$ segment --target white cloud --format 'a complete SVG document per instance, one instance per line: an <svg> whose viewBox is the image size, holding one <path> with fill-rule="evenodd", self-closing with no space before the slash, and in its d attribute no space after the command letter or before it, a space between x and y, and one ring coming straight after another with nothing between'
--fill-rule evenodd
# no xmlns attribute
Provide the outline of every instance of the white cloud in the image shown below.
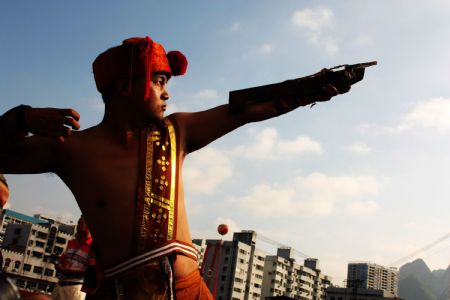
<svg viewBox="0 0 450 300"><path fill-rule="evenodd" d="M418 126L428 128L436 129L442 131L446 131L450 129L450 99L440 97L421 102L416 104L412 111L405 116L402 120L402 124L407 128Z"/></svg>
<svg viewBox="0 0 450 300"><path fill-rule="evenodd" d="M250 134L254 136L254 142L250 144L246 145L241 145L237 147L233 150L233 153L242 157L253 159L262 159L273 156L276 141L278 138L278 132L273 128L266 128L258 132L253 131L255 130L250 129Z"/></svg>
<svg viewBox="0 0 450 300"><path fill-rule="evenodd" d="M355 202L352 202L348 207L349 212L355 215L364 216L370 215L377 211L379 209L379 205L377 202L373 201L359 201Z"/></svg>
<svg viewBox="0 0 450 300"><path fill-rule="evenodd" d="M294 12L291 19L294 24L302 28L305 28L312 31L319 31L326 27L330 26L332 22L333 18L333 12L329 9L325 7L320 7L316 9L305 9L298 11Z"/></svg>
<svg viewBox="0 0 450 300"><path fill-rule="evenodd" d="M195 193L212 194L223 181L232 177L233 173L233 165L231 160L226 155L220 151L216 150L211 147L206 147L189 155L188 159L186 160L183 172L183 176L186 189L189 193Z"/></svg>
<svg viewBox="0 0 450 300"><path fill-rule="evenodd" d="M295 191L293 188L273 186L261 184L253 187L248 195L234 199L231 199L231 202L241 206L252 214L259 216L289 216L293 214L297 211L301 211L301 204L294 201Z"/></svg>
<svg viewBox="0 0 450 300"><path fill-rule="evenodd" d="M313 173L305 177L301 176L283 185L273 185L261 184L253 187L247 195L240 197L230 199L230 202L241 207L254 215L261 216L281 217L286 216L326 216L331 214L336 211L336 203L343 201L348 201L349 198L357 198L365 195L378 193L378 184L375 178L367 176L330 176L320 173ZM354 204L350 206L355 212L359 209L360 212L368 213L376 208L376 205L372 203L365 203L363 204Z"/></svg>
<svg viewBox="0 0 450 300"><path fill-rule="evenodd" d="M319 154L323 153L322 145L318 142L317 142L306 136L298 136L295 140L291 141L287 141L283 140L279 141L277 146L279 154L291 154L314 153Z"/></svg>
<svg viewBox="0 0 450 300"><path fill-rule="evenodd" d="M281 140L276 129L269 127L267 127L258 132L250 128L249 134L252 136L253 140L250 144L237 146L232 152L234 154L249 159L274 159L286 155L297 155L310 153L315 154L320 154L324 152L320 143L306 136L298 136L293 140Z"/></svg>
<svg viewBox="0 0 450 300"><path fill-rule="evenodd" d="M229 30L231 32L236 32L240 30L241 26L240 22L236 21L237 22L234 22L231 26Z"/></svg>
<svg viewBox="0 0 450 300"><path fill-rule="evenodd" d="M338 53L339 52L339 48L337 44L337 42L334 38L330 37L326 36L328 37L321 38L321 39L318 43L322 46L325 52L331 56L332 56Z"/></svg>
<svg viewBox="0 0 450 300"><path fill-rule="evenodd" d="M72 223L76 224L76 223L80 216L79 215L75 215L72 211L66 210L57 211L46 207L40 206L34 206L36 207L31 207L27 209L24 213L30 215L39 214L43 216L44 217L49 217L58 221L60 221L66 223Z"/></svg>
<svg viewBox="0 0 450 300"><path fill-rule="evenodd" d="M218 98L218 96L219 96L217 91L212 89L205 89L197 92L193 95L194 99L199 100L214 100Z"/></svg>
<svg viewBox="0 0 450 300"><path fill-rule="evenodd" d="M332 27L334 20L334 14L328 7L319 7L314 9L305 9L294 12L291 18L292 23L303 31L304 31L308 39L309 43L323 49L324 52L331 56L335 55L340 50L336 40L326 32Z"/></svg>
<svg viewBox="0 0 450 300"><path fill-rule="evenodd" d="M357 142L355 142L347 147L347 150L357 155L364 155L369 153L373 150L370 147L365 144Z"/></svg>
<svg viewBox="0 0 450 300"><path fill-rule="evenodd" d="M267 55L272 53L274 48L274 45L269 43L265 43L267 44L260 45L262 46L260 47L258 52L264 55Z"/></svg>
<svg viewBox="0 0 450 300"><path fill-rule="evenodd" d="M374 42L372 38L368 35L360 34L362 35L357 36L355 40L354 39L354 44L359 47L363 48L370 47L374 45Z"/></svg>
<svg viewBox="0 0 450 300"><path fill-rule="evenodd" d="M400 134L415 128L420 128L433 129L442 132L450 130L450 99L441 97L433 98L416 103L410 112L401 117L397 125L391 126L382 126L374 124L364 124L359 126L359 130L365 132L370 132L376 134Z"/></svg>

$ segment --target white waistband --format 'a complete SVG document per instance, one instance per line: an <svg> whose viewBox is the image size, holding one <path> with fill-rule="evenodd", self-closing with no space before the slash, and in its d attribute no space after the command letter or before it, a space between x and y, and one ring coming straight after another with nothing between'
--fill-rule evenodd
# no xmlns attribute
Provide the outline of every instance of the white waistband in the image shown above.
<svg viewBox="0 0 450 300"><path fill-rule="evenodd" d="M106 269L104 272L106 278L113 276L131 269L132 268L142 265L150 261L167 255L176 252L180 252L185 255L197 261L197 250L193 246L179 243L177 242L173 242L160 248L152 250L127 260L113 267Z"/></svg>

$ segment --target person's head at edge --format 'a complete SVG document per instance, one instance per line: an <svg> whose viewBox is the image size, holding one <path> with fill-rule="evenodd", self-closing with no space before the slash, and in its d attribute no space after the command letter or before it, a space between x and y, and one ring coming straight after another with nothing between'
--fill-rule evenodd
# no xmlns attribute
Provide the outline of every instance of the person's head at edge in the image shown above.
<svg viewBox="0 0 450 300"><path fill-rule="evenodd" d="M86 222L83 216L84 215L81 215L77 223L76 230L76 235L77 239L85 240L91 237L90 231Z"/></svg>
<svg viewBox="0 0 450 300"><path fill-rule="evenodd" d="M165 85L172 76L183 75L187 68L187 60L181 52L173 51L166 54L163 46L153 41L148 37L143 38L130 38L123 41L122 45L111 48L100 54L93 63L93 72L97 88L105 103L105 118L112 114L117 118L116 112L120 113L120 117L131 120L136 124L148 123L149 119L154 121L161 120L164 116L169 95Z"/></svg>
<svg viewBox="0 0 450 300"><path fill-rule="evenodd" d="M3 174L0 174L0 208L3 208L6 203L7 203L9 196L9 190L7 182Z"/></svg>

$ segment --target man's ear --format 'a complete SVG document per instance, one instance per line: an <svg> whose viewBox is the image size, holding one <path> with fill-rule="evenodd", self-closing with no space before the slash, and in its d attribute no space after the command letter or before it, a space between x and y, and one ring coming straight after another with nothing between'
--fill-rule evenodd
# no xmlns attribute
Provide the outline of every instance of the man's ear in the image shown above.
<svg viewBox="0 0 450 300"><path fill-rule="evenodd" d="M131 92L131 83L129 79L119 79L115 81L115 87L118 92L121 96L129 96Z"/></svg>

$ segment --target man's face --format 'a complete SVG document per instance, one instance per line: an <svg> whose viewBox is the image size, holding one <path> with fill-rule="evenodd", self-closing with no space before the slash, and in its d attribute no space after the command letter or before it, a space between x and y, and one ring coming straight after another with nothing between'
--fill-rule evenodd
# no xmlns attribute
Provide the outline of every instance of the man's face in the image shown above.
<svg viewBox="0 0 450 300"><path fill-rule="evenodd" d="M144 99L144 103L142 103L140 99L144 98L143 95L145 92L145 77L139 78L134 81L133 88L135 92L136 101L140 101L143 106L142 109L146 112L147 116L152 119L162 120L167 106L166 102L169 98L168 90L167 92L166 87L168 80L168 76L164 74L160 73L153 73L150 79L151 80L150 89L150 94L148 98Z"/></svg>
<svg viewBox="0 0 450 300"><path fill-rule="evenodd" d="M87 224L83 218L81 218L78 220L77 227L77 233L81 235L85 235L90 232L89 231Z"/></svg>

